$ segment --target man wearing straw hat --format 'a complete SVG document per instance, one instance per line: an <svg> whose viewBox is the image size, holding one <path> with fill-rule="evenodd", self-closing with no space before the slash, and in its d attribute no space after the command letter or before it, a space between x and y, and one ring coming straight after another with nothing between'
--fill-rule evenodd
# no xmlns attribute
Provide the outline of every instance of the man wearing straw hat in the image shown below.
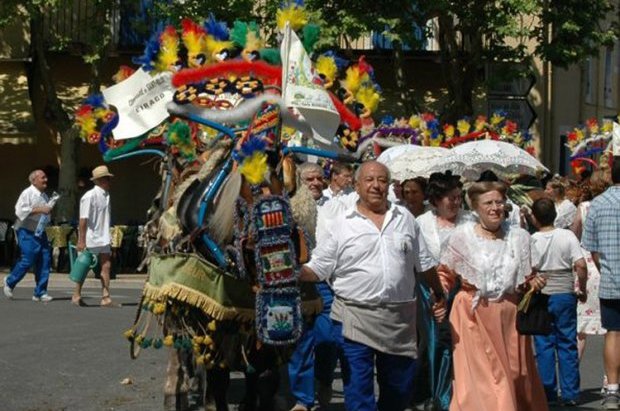
<svg viewBox="0 0 620 411"><path fill-rule="evenodd" d="M113 175L104 164L93 169L91 181L96 185L84 194L80 201L77 251L81 252L86 249L93 254L97 255L101 268L102 297L100 307L116 307L111 298L109 289L110 281L111 259L110 212L110 200L109 191ZM77 283L72 298L72 304L79 306L85 305L81 297L82 283Z"/></svg>

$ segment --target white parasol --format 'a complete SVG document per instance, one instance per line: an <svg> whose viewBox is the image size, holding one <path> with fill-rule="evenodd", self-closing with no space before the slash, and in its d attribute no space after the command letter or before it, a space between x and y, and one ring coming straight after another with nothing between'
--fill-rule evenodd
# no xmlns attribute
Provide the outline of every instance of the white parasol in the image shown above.
<svg viewBox="0 0 620 411"><path fill-rule="evenodd" d="M428 177L431 173L430 169L435 163L446 155L450 153L450 150L440 147L433 147L413 145L409 144L391 148L385 151L382 155L392 150L401 149L395 153L393 151L391 156L387 157L387 161L381 161L381 156L378 160L387 165L390 171L394 180L402 181L420 176L424 177Z"/></svg>
<svg viewBox="0 0 620 411"><path fill-rule="evenodd" d="M541 162L524 150L512 144L494 140L480 140L461 144L451 149L449 154L434 163L430 171L433 172L437 171L442 172L450 170L455 174L464 176L469 179L477 179L483 171L490 170L501 176L520 174L536 175L539 171L549 171Z"/></svg>
<svg viewBox="0 0 620 411"><path fill-rule="evenodd" d="M398 157L404 154L404 153L417 151L421 147L413 144L398 144L400 145L393 146L386 149L382 152L377 159L377 161L385 165L388 165Z"/></svg>

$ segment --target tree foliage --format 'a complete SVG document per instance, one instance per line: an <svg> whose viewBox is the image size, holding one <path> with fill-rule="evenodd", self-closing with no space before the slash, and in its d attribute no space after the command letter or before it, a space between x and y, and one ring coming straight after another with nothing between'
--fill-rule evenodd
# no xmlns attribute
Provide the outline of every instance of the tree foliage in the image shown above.
<svg viewBox="0 0 620 411"><path fill-rule="evenodd" d="M74 219L77 207L77 200L78 134L73 122L72 107L65 107L59 96L58 87L49 66L48 55L51 47L50 34L45 27L44 18L63 7L71 7L72 3L68 0L3 0L0 4L0 26L19 18L28 19L30 30L30 56L32 60L29 81L34 92L33 105L40 100L43 105L43 117L47 126L53 134L59 136L60 144L59 184L58 191L62 195L55 209L55 218L60 221L70 221ZM93 4L92 15L88 16L89 28L84 47L83 59L91 69L91 74L89 92L98 92L101 84L100 73L101 67L105 64L111 37L110 26L112 22L111 13L115 0L95 0ZM66 44L61 41L57 44Z"/></svg>

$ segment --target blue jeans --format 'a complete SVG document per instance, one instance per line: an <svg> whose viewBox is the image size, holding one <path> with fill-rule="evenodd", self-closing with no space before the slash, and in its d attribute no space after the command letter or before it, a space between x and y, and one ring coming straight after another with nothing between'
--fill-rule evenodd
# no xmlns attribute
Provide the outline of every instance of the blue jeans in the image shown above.
<svg viewBox="0 0 620 411"><path fill-rule="evenodd" d="M563 400L570 401L578 399L580 392L580 378L576 331L577 319L576 307L577 299L575 295L571 293L549 295L548 311L553 315L553 332L548 336L534 336L537 364L539 374L543 383L548 400L552 401L557 400L556 355L559 371L559 382Z"/></svg>
<svg viewBox="0 0 620 411"><path fill-rule="evenodd" d="M45 233L40 237L36 237L32 231L21 228L17 230L17 236L21 254L20 258L6 279L6 284L12 289L23 279L30 267L36 264L35 275L36 286L34 292L34 296L39 297L47 293L47 288L51 264L51 248Z"/></svg>
<svg viewBox="0 0 620 411"><path fill-rule="evenodd" d="M413 358L383 353L372 348L345 338L342 334L342 324L334 321L344 353L344 360L341 365L344 388L345 406L347 411L402 411L410 405L416 362ZM379 387L379 400L375 401L374 388L374 372L375 364L377 369L377 380Z"/></svg>
<svg viewBox="0 0 620 411"><path fill-rule="evenodd" d="M322 383L331 386L338 357L339 348L335 336L330 315L333 298L333 291L325 282L317 284L317 289L323 301L323 311L310 323L304 323L304 329L297 346L288 364L289 382L292 394L296 402L310 408L315 404L315 389L314 382L315 378Z"/></svg>

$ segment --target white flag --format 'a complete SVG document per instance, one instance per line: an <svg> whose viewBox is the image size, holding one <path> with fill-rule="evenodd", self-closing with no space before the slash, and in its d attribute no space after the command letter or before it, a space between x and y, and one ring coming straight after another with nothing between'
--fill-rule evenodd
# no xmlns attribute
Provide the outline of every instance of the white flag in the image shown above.
<svg viewBox="0 0 620 411"><path fill-rule="evenodd" d="M310 59L297 35L293 32L287 23L281 47L281 52L283 76L282 87L282 96L287 107L296 109L301 116L309 123L313 130L315 139L322 144L333 147L333 140L340 122L340 117L328 93L324 88L318 75L314 70Z"/></svg>
<svg viewBox="0 0 620 411"><path fill-rule="evenodd" d="M141 136L167 119L169 115L165 105L172 100L174 92L171 82L171 73L165 72L152 76L140 68L128 78L117 84L104 90L102 93L107 104L115 106L118 112L119 118L118 126L113 131L113 137L117 140L121 140Z"/></svg>

